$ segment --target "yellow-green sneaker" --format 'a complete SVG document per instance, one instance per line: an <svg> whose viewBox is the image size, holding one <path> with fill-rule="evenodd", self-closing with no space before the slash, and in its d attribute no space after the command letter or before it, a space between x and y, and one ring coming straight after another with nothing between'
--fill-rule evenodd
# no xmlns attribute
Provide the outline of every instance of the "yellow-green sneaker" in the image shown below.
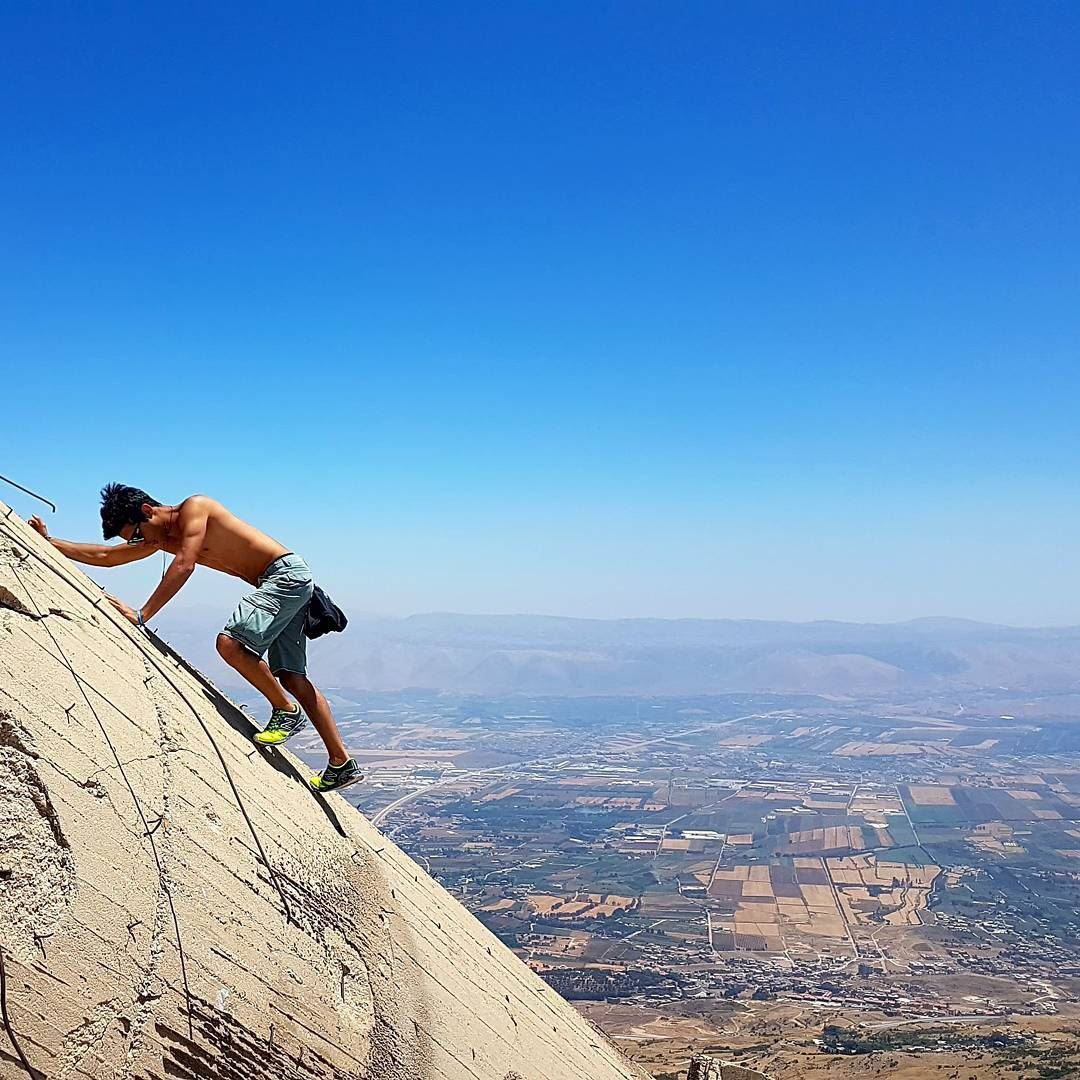
<svg viewBox="0 0 1080 1080"><path fill-rule="evenodd" d="M265 729L254 734L254 741L261 745L272 746L283 744L306 725L307 719L297 703L292 710L274 709Z"/></svg>
<svg viewBox="0 0 1080 1080"><path fill-rule="evenodd" d="M354 759L349 758L343 764L336 766L328 764L320 776L309 777L309 785L315 790L323 793L343 788L359 782L362 782L365 778Z"/></svg>

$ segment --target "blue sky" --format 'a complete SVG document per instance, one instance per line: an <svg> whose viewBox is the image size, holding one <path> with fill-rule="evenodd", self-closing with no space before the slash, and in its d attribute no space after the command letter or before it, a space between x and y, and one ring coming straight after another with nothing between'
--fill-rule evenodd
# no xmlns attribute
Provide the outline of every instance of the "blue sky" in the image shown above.
<svg viewBox="0 0 1080 1080"><path fill-rule="evenodd" d="M335 595L368 612L527 611L577 615L893 619L940 613L1021 623L1080 623L1077 400L1080 389L1080 9L1070 4L405 3L293 5L29 5L0 16L4 168L0 169L0 351L5 373L1 470L59 502L53 531L78 539L98 536L97 489L109 479L139 484L167 503L199 490L215 495L306 556ZM203 572L174 603L225 603L237 590ZM111 574L114 591L139 602L150 580L144 568ZM28 515L34 505L8 489L0 495Z"/></svg>

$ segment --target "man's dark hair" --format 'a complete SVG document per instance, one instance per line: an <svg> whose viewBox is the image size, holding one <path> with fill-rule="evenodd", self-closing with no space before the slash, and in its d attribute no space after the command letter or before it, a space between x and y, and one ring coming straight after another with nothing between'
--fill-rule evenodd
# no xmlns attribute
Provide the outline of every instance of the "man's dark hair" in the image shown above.
<svg viewBox="0 0 1080 1080"><path fill-rule="evenodd" d="M120 535L120 530L126 525L139 524L148 520L142 510L143 503L155 506L163 505L141 489L116 483L109 483L101 491L101 519L104 539L109 540Z"/></svg>

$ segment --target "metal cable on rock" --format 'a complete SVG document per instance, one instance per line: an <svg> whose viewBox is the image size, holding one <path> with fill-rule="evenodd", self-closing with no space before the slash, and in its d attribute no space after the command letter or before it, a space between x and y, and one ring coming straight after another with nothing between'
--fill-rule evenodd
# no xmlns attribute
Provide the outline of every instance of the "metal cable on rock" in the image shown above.
<svg viewBox="0 0 1080 1080"><path fill-rule="evenodd" d="M202 717L173 680L167 671L150 658L160 673L188 707L206 735L216 754L232 791L237 805L247 825L260 857L281 900L287 920L295 923L288 901L262 845L261 841L248 814L224 757L221 751Z"/></svg>
<svg viewBox="0 0 1080 1080"><path fill-rule="evenodd" d="M187 975L185 957L178 917L154 837L138 798L111 739L88 695L81 680L43 615L33 595L13 564L10 569L32 605L40 623L46 630L64 665L72 676L87 706L97 723L121 776L128 789L143 827L143 834L149 841L158 873L160 886L169 906L174 925L186 1002L189 1034L193 1039L192 1002Z"/></svg>
<svg viewBox="0 0 1080 1080"><path fill-rule="evenodd" d="M0 1015L6 1032L13 1048L27 1074L34 1080L41 1074L31 1066L23 1051L17 1038L10 1020L7 1003L7 983L3 949L0 946Z"/></svg>

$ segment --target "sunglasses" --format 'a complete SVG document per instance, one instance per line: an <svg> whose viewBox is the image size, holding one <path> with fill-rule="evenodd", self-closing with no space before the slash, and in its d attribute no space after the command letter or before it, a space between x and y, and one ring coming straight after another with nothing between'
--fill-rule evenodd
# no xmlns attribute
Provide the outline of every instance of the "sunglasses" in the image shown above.
<svg viewBox="0 0 1080 1080"><path fill-rule="evenodd" d="M131 537L127 542L128 545L141 542L145 541L143 536L140 524L136 524Z"/></svg>

